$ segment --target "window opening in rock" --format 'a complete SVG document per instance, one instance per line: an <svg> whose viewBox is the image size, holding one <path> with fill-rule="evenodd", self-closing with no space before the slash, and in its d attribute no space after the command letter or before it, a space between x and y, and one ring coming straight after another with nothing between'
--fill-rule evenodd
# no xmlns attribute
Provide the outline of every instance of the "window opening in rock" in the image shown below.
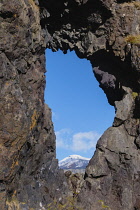
<svg viewBox="0 0 140 210"><path fill-rule="evenodd" d="M47 68L46 78L45 103L47 103L52 110L52 115L56 137L56 148L57 158L60 160L68 156L73 154L80 155L84 157L91 158L94 153L97 141L102 134L106 129L112 125L113 119L115 114L114 107L110 106L104 93L100 87L94 76L91 65L89 61L85 59L79 59L76 55L74 51L65 54L61 51L55 52L55 53L48 49L46 51L46 70Z"/></svg>

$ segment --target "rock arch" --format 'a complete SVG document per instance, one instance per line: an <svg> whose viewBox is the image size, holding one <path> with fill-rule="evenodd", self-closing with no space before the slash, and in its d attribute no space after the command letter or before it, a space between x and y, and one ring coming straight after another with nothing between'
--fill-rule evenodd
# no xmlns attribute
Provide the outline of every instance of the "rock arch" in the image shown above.
<svg viewBox="0 0 140 210"><path fill-rule="evenodd" d="M80 58L84 57L90 60L96 77L107 96L109 103L115 106L116 110L116 116L114 120L113 126L106 131L98 142L96 152L89 164L86 171L84 185L78 198L79 204L86 210L102 209L105 205L114 210L123 209L131 210L140 208L140 113L139 109L140 105L140 97L139 30L139 19L140 15L139 2L135 2L108 0L63 0L59 1L51 0L39 0L10 1L6 0L0 2L1 36L1 70L0 75L1 93L0 106L1 114L0 123L1 127L0 134L0 204L2 209L47 209L47 204L56 199L63 203L63 198L71 195L63 171L58 170L57 160L55 158L55 138L52 125L50 109L44 104L45 68L45 60L44 53L46 48L50 48L55 51L59 49L66 53L68 49L74 50Z"/></svg>

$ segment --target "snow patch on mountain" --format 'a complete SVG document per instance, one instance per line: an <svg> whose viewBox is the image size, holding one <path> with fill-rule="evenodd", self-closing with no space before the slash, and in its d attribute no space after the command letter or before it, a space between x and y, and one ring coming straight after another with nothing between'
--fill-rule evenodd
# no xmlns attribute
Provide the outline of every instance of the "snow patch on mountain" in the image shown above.
<svg viewBox="0 0 140 210"><path fill-rule="evenodd" d="M70 156L63 159L64 160L59 161L59 167L63 169L85 169L89 162L90 158L86 158L79 155L70 155Z"/></svg>

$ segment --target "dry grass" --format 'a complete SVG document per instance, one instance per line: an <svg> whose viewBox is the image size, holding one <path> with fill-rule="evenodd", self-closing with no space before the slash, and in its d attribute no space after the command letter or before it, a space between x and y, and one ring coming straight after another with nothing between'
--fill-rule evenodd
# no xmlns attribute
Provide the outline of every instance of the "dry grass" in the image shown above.
<svg viewBox="0 0 140 210"><path fill-rule="evenodd" d="M140 9L140 2L134 2L136 1L132 2L137 9Z"/></svg>
<svg viewBox="0 0 140 210"><path fill-rule="evenodd" d="M101 207L104 209L106 209L111 210L109 206L105 205L104 201L101 200L97 201L101 203Z"/></svg>
<svg viewBox="0 0 140 210"><path fill-rule="evenodd" d="M125 41L132 44L140 44L140 35L127 35L129 36L125 37Z"/></svg>
<svg viewBox="0 0 140 210"><path fill-rule="evenodd" d="M36 10L39 11L39 7L35 4L34 0L29 0L29 4Z"/></svg>
<svg viewBox="0 0 140 210"><path fill-rule="evenodd" d="M67 196L65 203L66 204L60 204L55 198L54 201L52 203L48 204L47 209L48 210L83 210L83 208L77 207L77 198L71 197L72 196L68 197Z"/></svg>
<svg viewBox="0 0 140 210"><path fill-rule="evenodd" d="M138 95L138 93L136 92L132 92L132 97L135 99Z"/></svg>
<svg viewBox="0 0 140 210"><path fill-rule="evenodd" d="M132 1L132 2L127 3L129 2L125 3L127 2L122 3L122 5L123 7L128 6L134 7L134 6L138 9L140 9L140 2L136 1Z"/></svg>

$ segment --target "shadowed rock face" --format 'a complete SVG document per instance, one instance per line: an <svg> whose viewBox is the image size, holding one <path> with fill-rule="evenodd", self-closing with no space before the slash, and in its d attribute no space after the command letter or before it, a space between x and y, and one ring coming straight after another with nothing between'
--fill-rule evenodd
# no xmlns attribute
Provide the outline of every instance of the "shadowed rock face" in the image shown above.
<svg viewBox="0 0 140 210"><path fill-rule="evenodd" d="M0 205L1 209L27 209L32 208L38 210L50 201L51 197L54 198L58 194L60 186L62 191L67 192L65 181L65 178L61 178L62 171L58 171L58 164L55 158L55 137L51 120L51 112L47 105L44 105L45 71L45 58L44 53L46 45L40 24L40 12L39 8L32 0L28 1L19 1L13 0L9 2L4 0L0 4L1 31L0 32L1 40L0 83L1 87L0 104L1 115L0 116Z"/></svg>
<svg viewBox="0 0 140 210"><path fill-rule="evenodd" d="M97 144L97 149L86 170L84 183L78 198L78 205L87 210L95 210L105 208L116 210L140 210L140 64L139 51L140 45L139 41L140 5L130 1L100 0L29 0L18 1L14 0L1 0L0 5L0 19L1 23L0 34L0 64L1 68L0 75L0 84L1 88L0 101L0 108L1 112L0 119L0 205L1 209L8 209L12 210L17 209L47 209L47 205L55 200L59 201L62 205L66 198L72 195L68 187L67 180L62 171L58 169L58 164L55 155L55 137L51 120L51 112L48 106L44 104L45 70L45 49L49 48L56 52L60 48L65 54L68 49L74 50L80 58L87 58L91 63L95 76L106 95L110 104L114 106L116 110L116 115L112 127L107 130L99 140Z"/></svg>

